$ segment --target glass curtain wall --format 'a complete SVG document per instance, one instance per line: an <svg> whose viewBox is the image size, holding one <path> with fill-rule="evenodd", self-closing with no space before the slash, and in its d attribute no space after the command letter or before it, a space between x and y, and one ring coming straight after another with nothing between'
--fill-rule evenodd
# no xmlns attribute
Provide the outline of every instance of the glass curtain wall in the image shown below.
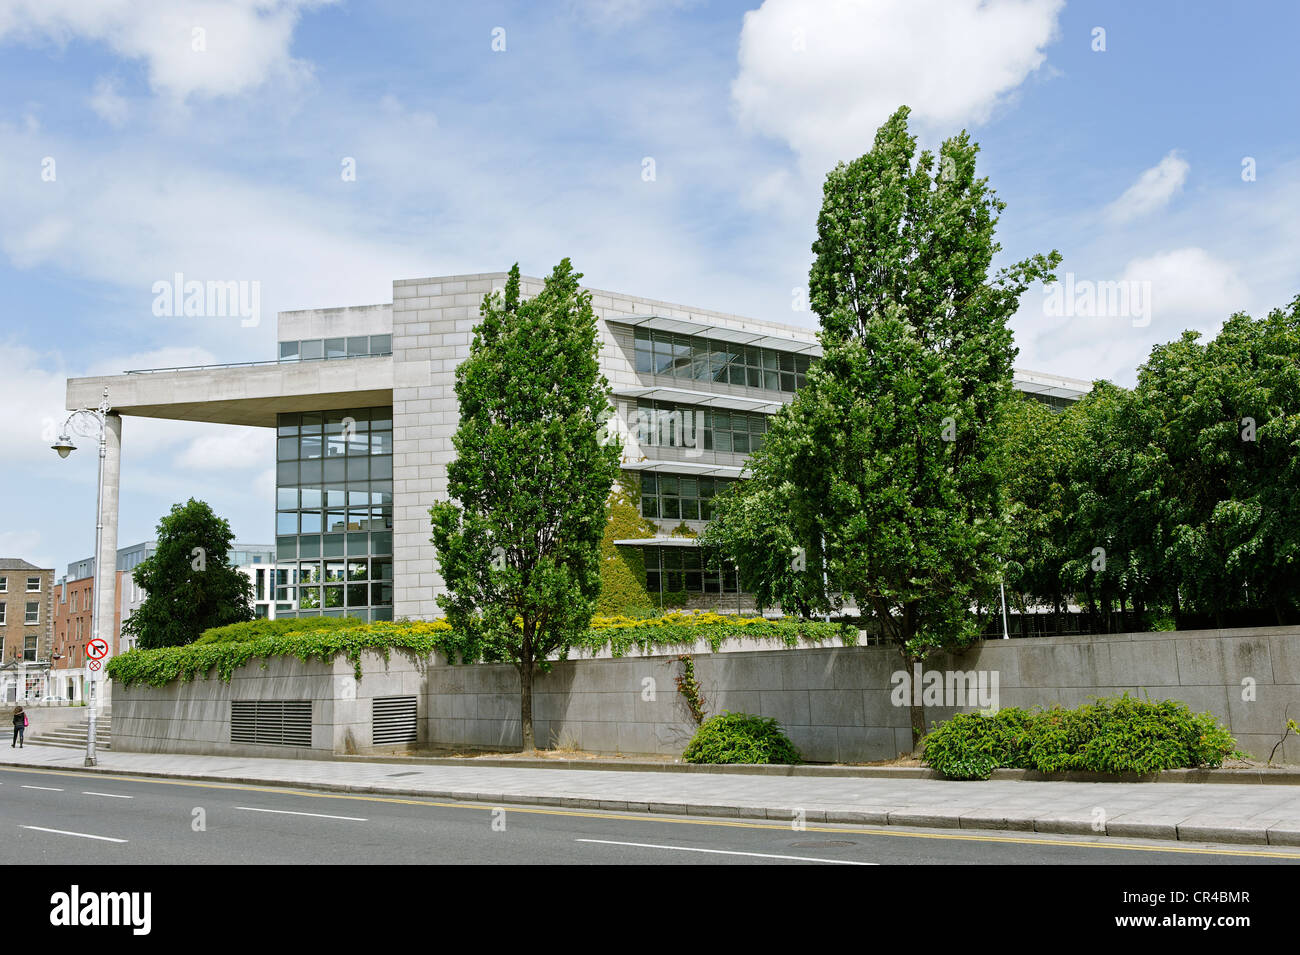
<svg viewBox="0 0 1300 955"><path fill-rule="evenodd" d="M277 437L276 588L277 616L350 616L369 621L392 620L392 457L393 447L391 406L330 411L282 414L278 416Z"/></svg>

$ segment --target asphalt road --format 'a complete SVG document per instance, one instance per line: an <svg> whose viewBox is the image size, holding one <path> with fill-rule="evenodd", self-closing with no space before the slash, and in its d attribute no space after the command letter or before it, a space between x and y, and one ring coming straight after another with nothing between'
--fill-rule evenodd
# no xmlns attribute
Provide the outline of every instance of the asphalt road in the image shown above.
<svg viewBox="0 0 1300 955"><path fill-rule="evenodd" d="M814 825L801 832L773 823L536 807L502 807L401 797L350 795L198 781L0 767L0 856L6 864L122 865L249 864L943 864L1101 865L1144 864L1283 864L1300 862L1300 849L1204 845L1098 837Z"/></svg>

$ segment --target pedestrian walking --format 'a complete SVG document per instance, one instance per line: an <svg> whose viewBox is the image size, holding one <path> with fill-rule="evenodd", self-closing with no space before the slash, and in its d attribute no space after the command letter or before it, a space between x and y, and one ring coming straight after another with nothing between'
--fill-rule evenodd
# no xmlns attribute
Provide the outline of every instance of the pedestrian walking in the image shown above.
<svg viewBox="0 0 1300 955"><path fill-rule="evenodd" d="M23 748L25 729L29 724L27 715L22 707L17 707L13 716L13 740L11 747Z"/></svg>

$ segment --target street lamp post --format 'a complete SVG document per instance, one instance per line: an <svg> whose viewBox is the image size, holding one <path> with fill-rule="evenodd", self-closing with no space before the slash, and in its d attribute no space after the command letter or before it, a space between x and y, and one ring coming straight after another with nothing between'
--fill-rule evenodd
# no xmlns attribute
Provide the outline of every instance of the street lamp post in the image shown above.
<svg viewBox="0 0 1300 955"><path fill-rule="evenodd" d="M72 432L84 437L98 436L99 448L95 551L94 565L95 585L91 632L93 638L102 638L111 651L111 641L101 633L102 621L100 611L101 594L98 590L102 583L101 548L104 525L104 489L107 431L106 418L111 409L108 399L108 389L105 387L99 407L92 409L78 409L68 414L57 442L50 447L65 459L76 448L71 439ZM84 765L93 767L97 764L95 748L96 742L96 713L100 697L98 690L99 671L88 666L88 699L89 713L87 746ZM107 661L107 652L102 660Z"/></svg>

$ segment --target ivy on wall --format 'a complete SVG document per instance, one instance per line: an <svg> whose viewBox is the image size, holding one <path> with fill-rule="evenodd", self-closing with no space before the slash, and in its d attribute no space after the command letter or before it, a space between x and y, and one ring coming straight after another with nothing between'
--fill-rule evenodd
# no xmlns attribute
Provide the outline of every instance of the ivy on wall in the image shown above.
<svg viewBox="0 0 1300 955"><path fill-rule="evenodd" d="M615 540L656 536L657 529L654 523L642 517L639 512L640 480L637 474L624 472L622 476L614 485L606 507L607 523L601 545L601 565L602 591L597 606L596 614L607 615L655 611L656 602L647 591L643 548L613 544Z"/></svg>

